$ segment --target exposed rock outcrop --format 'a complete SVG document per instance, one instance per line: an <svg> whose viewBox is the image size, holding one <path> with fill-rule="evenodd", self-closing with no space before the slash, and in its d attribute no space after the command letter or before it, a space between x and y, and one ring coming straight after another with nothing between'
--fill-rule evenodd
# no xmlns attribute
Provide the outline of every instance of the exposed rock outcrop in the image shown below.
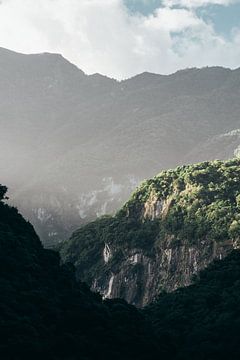
<svg viewBox="0 0 240 360"><path fill-rule="evenodd" d="M231 240L218 242L207 239L199 241L200 242L190 247L188 241L178 244L174 243L174 238L169 238L164 241L161 248L154 256L146 255L143 250L138 248L131 250L115 269L106 273L100 273L93 283L92 290L99 292L106 298L124 298L130 303L141 307L151 302L163 291L170 292L182 287L190 285L194 275L196 275L210 264L215 259L222 259L233 250L240 247L240 240Z"/></svg>

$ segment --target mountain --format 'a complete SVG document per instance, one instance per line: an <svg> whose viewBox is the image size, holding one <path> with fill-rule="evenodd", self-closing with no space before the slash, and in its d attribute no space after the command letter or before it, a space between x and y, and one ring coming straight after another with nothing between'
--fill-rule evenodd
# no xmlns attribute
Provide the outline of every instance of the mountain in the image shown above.
<svg viewBox="0 0 240 360"><path fill-rule="evenodd" d="M91 286L92 290L100 292L104 297L111 298L120 297L137 306L141 307L152 302L163 291L170 292L178 288L191 284L193 276L197 274L215 259L222 259L234 249L239 248L240 214L240 158L234 160L206 162L180 167L173 170L164 171L153 178L142 183L129 200L115 216L106 216L81 228L73 233L69 241L64 242L61 248L62 260L75 264L77 277L83 279Z"/></svg>
<svg viewBox="0 0 240 360"><path fill-rule="evenodd" d="M2 181L8 184L11 201L32 222L45 246L50 246L69 237L72 231L97 217L107 213L114 213L127 199L132 191L141 180L154 176L160 169L165 169L200 160L210 160L214 158L226 159L232 156L239 144L237 140L225 149L225 141L220 136L240 128L239 115L240 69L231 70L218 67L198 69L187 69L168 76L144 73L127 80L119 82L97 74L87 76L82 71L58 54L48 54L24 55L0 48L0 74L1 78L0 91L0 168Z"/></svg>
<svg viewBox="0 0 240 360"><path fill-rule="evenodd" d="M235 130L222 134L214 136L199 146L196 146L185 158L186 163L191 163L197 160L199 162L203 161L208 158L208 154L212 154L213 159L218 158L222 159L227 158L231 158L234 153L235 157L240 155L240 129L235 129Z"/></svg>
<svg viewBox="0 0 240 360"><path fill-rule="evenodd" d="M6 203L6 187L0 186L0 287L1 291L0 304L0 358L6 360L50 359L55 360L86 360L105 359L148 360L155 359L172 360L209 359L216 360L229 358L235 360L239 359L240 353L239 339L240 325L240 252L235 250L224 259L216 261L196 277L192 286L158 296L155 302L142 310L138 310L121 299L103 301L98 294L91 293L85 284L76 282L73 268L70 264L59 266L59 256L54 251L44 249L31 224L26 222L15 208L9 207Z"/></svg>
<svg viewBox="0 0 240 360"><path fill-rule="evenodd" d="M115 359L127 359L131 360L140 359L154 359L157 350L150 324L140 312L122 300L107 301L103 302L100 296L91 292L85 284L76 282L73 267L69 265L59 266L59 255L51 250L44 250L31 224L27 223L17 211L5 204L3 198L6 191L5 187L0 186L0 287L1 291L0 304L0 358L7 360L47 359L51 360L66 359L76 360L81 359L91 360L108 358Z"/></svg>

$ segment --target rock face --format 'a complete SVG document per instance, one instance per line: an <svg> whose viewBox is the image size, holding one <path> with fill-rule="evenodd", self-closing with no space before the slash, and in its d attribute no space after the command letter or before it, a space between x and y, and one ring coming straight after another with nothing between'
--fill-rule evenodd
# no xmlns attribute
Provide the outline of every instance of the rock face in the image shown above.
<svg viewBox="0 0 240 360"><path fill-rule="evenodd" d="M225 241L220 243L206 239L193 246L189 246L189 242L177 246L174 242L174 238L168 238L163 242L161 251L154 256L147 256L142 249L133 249L123 261L119 265L119 266L107 275L103 274L96 278L92 285L92 290L99 292L106 298L124 298L130 303L142 307L154 301L157 296L163 291L172 292L180 287L184 287L190 285L194 276L209 265L214 259L222 259L234 249L239 248L240 242L235 240Z"/></svg>
<svg viewBox="0 0 240 360"><path fill-rule="evenodd" d="M135 192L132 197L114 217L105 217L82 228L74 233L68 242L63 245L61 252L63 260L73 262L77 270L77 276L86 280L94 291L100 292L106 298L123 298L133 304L141 307L151 302L163 291L170 292L178 288L191 284L192 278L215 259L222 259L234 249L238 248L240 244L240 158L226 162L216 161L181 167L174 170L162 172L154 178L143 183Z"/></svg>

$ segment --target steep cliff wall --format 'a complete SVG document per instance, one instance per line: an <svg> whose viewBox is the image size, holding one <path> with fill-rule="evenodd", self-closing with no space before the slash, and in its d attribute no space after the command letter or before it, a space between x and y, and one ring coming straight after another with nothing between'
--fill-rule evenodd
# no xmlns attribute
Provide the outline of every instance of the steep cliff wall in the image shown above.
<svg viewBox="0 0 240 360"><path fill-rule="evenodd" d="M77 276L90 284L93 290L98 291L105 297L110 298L120 297L138 306L143 306L154 300L162 290L168 292L190 284L194 275L204 268L215 259L222 259L233 249L239 248L240 241L240 158L225 162L217 161L179 167L174 170L164 171L154 178L144 182L136 191L120 211L113 217L105 217L87 225L74 233L69 241L64 244L61 250L62 260L74 262L77 270Z"/></svg>

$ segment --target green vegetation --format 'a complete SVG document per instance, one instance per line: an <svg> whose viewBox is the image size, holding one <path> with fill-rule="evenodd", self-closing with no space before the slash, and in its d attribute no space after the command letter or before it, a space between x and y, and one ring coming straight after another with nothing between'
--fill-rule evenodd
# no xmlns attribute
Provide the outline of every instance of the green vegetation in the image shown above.
<svg viewBox="0 0 240 360"><path fill-rule="evenodd" d="M91 283L96 274L113 269L113 265L133 248L141 248L150 255L154 255L166 237L171 237L174 242L179 244L183 241L192 244L206 238L221 242L230 239L239 237L240 223L240 158L228 161L214 161L179 167L174 170L164 171L152 179L145 181L133 194L131 198L115 216L104 217L93 222L75 232L70 239L63 244L61 251L61 255L64 261L70 261L76 266L77 276ZM144 215L145 207L149 201L159 201L168 204L167 209L153 219ZM109 264L104 264L102 254L106 242L115 251Z"/></svg>
<svg viewBox="0 0 240 360"><path fill-rule="evenodd" d="M238 231L240 227L240 158L228 161L221 161L205 162L193 165L179 167L174 170L164 171L152 179L144 182L132 196L130 200L124 207L122 212L133 214L138 208L141 211L143 205L149 198L151 194L164 201L170 200L170 205L167 213L161 218L160 227L161 237L168 234L172 234L180 240L186 239L192 242L203 237L208 237L218 241L225 239L232 238Z"/></svg>

